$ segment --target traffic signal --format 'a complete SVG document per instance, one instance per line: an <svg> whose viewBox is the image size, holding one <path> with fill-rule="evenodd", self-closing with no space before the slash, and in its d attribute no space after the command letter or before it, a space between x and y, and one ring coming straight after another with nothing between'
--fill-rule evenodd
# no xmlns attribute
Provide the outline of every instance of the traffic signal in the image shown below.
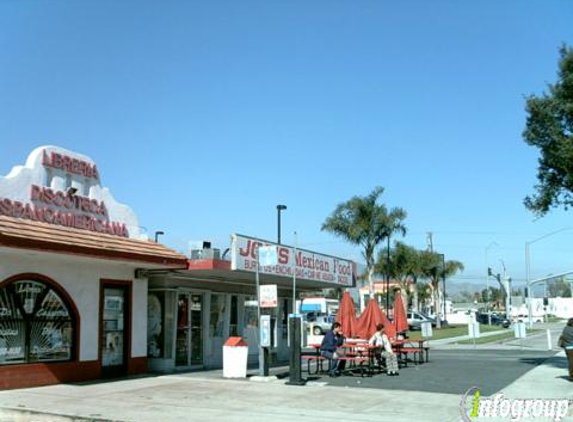
<svg viewBox="0 0 573 422"><path fill-rule="evenodd" d="M543 306L548 306L549 304L549 299L548 297L544 297L543 300Z"/></svg>
<svg viewBox="0 0 573 422"><path fill-rule="evenodd" d="M492 276L493 274L491 267L488 267L488 276Z"/></svg>

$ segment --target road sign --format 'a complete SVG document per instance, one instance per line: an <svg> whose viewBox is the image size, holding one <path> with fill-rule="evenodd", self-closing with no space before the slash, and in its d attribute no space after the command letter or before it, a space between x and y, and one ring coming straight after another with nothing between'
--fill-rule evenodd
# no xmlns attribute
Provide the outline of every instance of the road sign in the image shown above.
<svg viewBox="0 0 573 422"><path fill-rule="evenodd" d="M272 266L278 264L278 255L277 246L272 245L270 246L262 246L258 248L259 265L264 266Z"/></svg>
<svg viewBox="0 0 573 422"><path fill-rule="evenodd" d="M480 338L480 328L479 323L475 322L471 322L469 323L468 324L468 334L470 338L475 339Z"/></svg>
<svg viewBox="0 0 573 422"><path fill-rule="evenodd" d="M525 338L527 337L526 328L526 324L523 322L516 322L514 326L515 338Z"/></svg>
<svg viewBox="0 0 573 422"><path fill-rule="evenodd" d="M432 323L427 321L421 323L421 334L423 338L431 338L433 335L432 327Z"/></svg>
<svg viewBox="0 0 573 422"><path fill-rule="evenodd" d="M261 315L260 320L260 347L271 347L271 315Z"/></svg>
<svg viewBox="0 0 573 422"><path fill-rule="evenodd" d="M278 303L277 290L277 285L260 285L260 308L276 308Z"/></svg>

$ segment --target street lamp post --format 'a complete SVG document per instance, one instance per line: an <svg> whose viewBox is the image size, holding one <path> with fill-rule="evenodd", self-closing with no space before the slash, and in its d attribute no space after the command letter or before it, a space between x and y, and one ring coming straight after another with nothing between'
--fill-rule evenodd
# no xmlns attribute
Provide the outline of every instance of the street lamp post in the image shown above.
<svg viewBox="0 0 573 422"><path fill-rule="evenodd" d="M528 316L529 322L528 324L531 329L533 324L532 317L532 305L531 301L532 295L530 281L530 274L531 270L530 265L530 245L546 238L565 231L573 229L573 227L566 227L549 233L535 239L531 241L525 243L525 253L526 275L527 296L528 306Z"/></svg>
<svg viewBox="0 0 573 422"><path fill-rule="evenodd" d="M277 243L281 245L281 211L286 210L288 206L284 205L278 205L276 206L277 210Z"/></svg>
<svg viewBox="0 0 573 422"><path fill-rule="evenodd" d="M164 235L165 234L164 231L156 231L154 237L155 244L156 243L158 243L158 239L160 235Z"/></svg>
<svg viewBox="0 0 573 422"><path fill-rule="evenodd" d="M442 270L443 286L443 290L444 310L444 322L447 323L447 315L446 294L446 273L445 258L445 254L440 254L442 258Z"/></svg>
<svg viewBox="0 0 573 422"><path fill-rule="evenodd" d="M489 249L494 246L499 246L498 242L492 241L485 249L485 257L486 279L486 311L488 314L488 324L491 325L491 315L489 311L489 300L490 296L489 287L489 279L490 273L489 275L488 253Z"/></svg>

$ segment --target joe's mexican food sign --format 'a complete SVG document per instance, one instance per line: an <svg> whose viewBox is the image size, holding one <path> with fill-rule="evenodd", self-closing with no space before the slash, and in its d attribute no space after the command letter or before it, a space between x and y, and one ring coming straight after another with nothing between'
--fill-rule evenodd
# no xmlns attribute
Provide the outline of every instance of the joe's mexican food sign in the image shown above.
<svg viewBox="0 0 573 422"><path fill-rule="evenodd" d="M232 261L231 266L232 270L238 270L256 272L259 247L275 245L277 249L277 265L259 266L259 273L288 277L292 277L295 270L297 278L332 284L347 287L353 287L353 262L339 258L310 251L277 244L259 239L236 234L232 235L231 252Z"/></svg>

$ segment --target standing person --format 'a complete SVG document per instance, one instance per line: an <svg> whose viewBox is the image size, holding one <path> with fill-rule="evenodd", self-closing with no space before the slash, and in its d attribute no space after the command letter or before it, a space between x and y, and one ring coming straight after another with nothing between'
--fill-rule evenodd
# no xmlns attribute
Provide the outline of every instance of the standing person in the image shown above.
<svg viewBox="0 0 573 422"><path fill-rule="evenodd" d="M336 349L344 344L345 339L342 333L341 324L338 322L333 322L332 329L326 332L320 347L321 355L329 360L330 365L329 368L329 376L337 376L344 369L345 363L344 361L338 361L339 355Z"/></svg>
<svg viewBox="0 0 573 422"><path fill-rule="evenodd" d="M384 331L384 325L379 323L376 327L376 331L369 341L369 344L380 347L380 351L376 351L376 357L380 362L382 355L386 361L387 376L399 376L399 370L397 358L392 349L390 341Z"/></svg>
<svg viewBox="0 0 573 422"><path fill-rule="evenodd" d="M561 335L559 339L559 345L564 348L568 360L569 378L570 381L573 381L573 318L570 318L565 326Z"/></svg>

